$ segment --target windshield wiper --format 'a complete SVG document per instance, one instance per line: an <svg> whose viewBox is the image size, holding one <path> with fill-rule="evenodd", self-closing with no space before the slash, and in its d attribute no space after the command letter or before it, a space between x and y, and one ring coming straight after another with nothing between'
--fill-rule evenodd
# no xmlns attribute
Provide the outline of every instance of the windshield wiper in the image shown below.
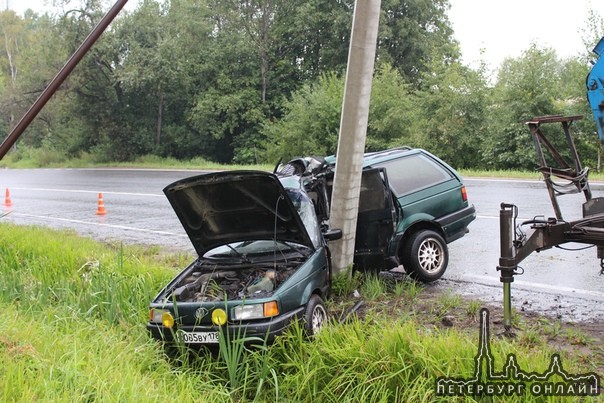
<svg viewBox="0 0 604 403"><path fill-rule="evenodd" d="M288 241L276 240L275 242L285 245L289 248L289 251L293 251L298 253L299 254L303 257L309 256L308 255L310 250L308 247L299 245Z"/></svg>
<svg viewBox="0 0 604 403"><path fill-rule="evenodd" d="M241 259L243 263L251 263L250 259L244 254L240 252L233 247L229 244L226 244L227 247L232 251Z"/></svg>

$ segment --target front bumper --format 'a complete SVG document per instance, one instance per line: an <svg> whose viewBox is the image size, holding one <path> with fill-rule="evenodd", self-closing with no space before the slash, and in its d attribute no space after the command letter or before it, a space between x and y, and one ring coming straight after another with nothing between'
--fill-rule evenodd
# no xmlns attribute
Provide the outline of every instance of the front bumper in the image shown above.
<svg viewBox="0 0 604 403"><path fill-rule="evenodd" d="M291 311L277 316L268 320L252 321L229 323L222 328L229 332L230 339L247 337L256 337L271 342L285 331L292 321L303 318L305 306L303 306ZM193 332L216 332L220 330L220 326L205 326L199 325L185 326L176 326L170 330L161 324L151 322L147 322L147 329L153 338L169 343L174 342L174 336L178 331ZM193 344L190 346L204 345L205 344ZM207 345L216 345L216 343L212 343Z"/></svg>

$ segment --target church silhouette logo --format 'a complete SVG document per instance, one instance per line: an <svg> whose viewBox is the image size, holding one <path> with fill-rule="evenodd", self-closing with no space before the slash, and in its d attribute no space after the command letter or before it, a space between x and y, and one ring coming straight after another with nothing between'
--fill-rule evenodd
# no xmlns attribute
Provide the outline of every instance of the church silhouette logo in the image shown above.
<svg viewBox="0 0 604 403"><path fill-rule="evenodd" d="M596 396L600 394L600 378L596 373L590 373L573 375L564 370L559 354L552 354L549 366L542 373L528 372L519 367L515 353L508 354L506 362L501 372L495 372L495 361L491 352L489 326L489 309L483 308L480 312L480 326L478 351L474 359L474 376L468 379L460 378L439 377L436 382L436 395L441 396L521 396L529 393L535 396Z"/></svg>

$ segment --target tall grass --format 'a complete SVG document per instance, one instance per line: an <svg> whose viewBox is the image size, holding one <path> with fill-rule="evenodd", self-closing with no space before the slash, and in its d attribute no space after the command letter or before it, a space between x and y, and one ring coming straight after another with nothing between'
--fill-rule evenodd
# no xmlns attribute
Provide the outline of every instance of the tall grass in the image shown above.
<svg viewBox="0 0 604 403"><path fill-rule="evenodd" d="M300 325L295 325L272 345L250 350L232 340L223 340L222 351L216 355L204 354L176 365L165 357L161 345L150 340L145 328L148 301L174 274L181 260L136 248L98 244L69 232L19 227L0 221L0 401L51 401L56 402L113 401L184 401L223 402L227 401L348 402L451 401L434 395L435 382L438 376L468 377L472 375L477 343L477 332L465 333L428 327L407 318L390 316L374 309L364 319L327 326L311 341L306 339ZM542 343L537 350L523 343L492 338L492 353L501 367L508 353L515 352L520 366L527 371L543 371L549 363L550 352ZM563 354L565 370L580 372L580 363ZM380 294L389 292L376 284L370 287ZM548 400L527 396L525 401L544 401ZM470 396L457 401L475 401ZM493 401L506 401L494 396Z"/></svg>
<svg viewBox="0 0 604 403"><path fill-rule="evenodd" d="M102 167L147 168L172 169L200 169L207 170L254 169L272 171L274 167L274 163L250 165L219 164L200 157L185 160L181 160L170 157L162 157L151 154L137 157L133 161L121 162L109 162L99 159L98 154L82 152L77 156L68 156L63 152L48 147L36 148L21 146L18 150L8 153L0 162L0 167L19 168L79 168ZM459 173L464 177L516 178L534 180L542 180L542 174L535 170L491 170L475 168L471 169L458 169ZM604 173L593 170L590 173L590 179L600 181L604 180Z"/></svg>
<svg viewBox="0 0 604 403"><path fill-rule="evenodd" d="M240 169L253 169L269 171L273 170L275 164L240 165L228 164L221 164L198 157L187 160L180 160L170 157L161 157L154 155L147 155L138 157L132 161L122 162L108 162L104 160L100 160L98 154L82 152L77 157L69 156L51 148L36 148L22 147L15 151L8 153L6 157L0 161L0 167L19 168L79 168L102 167L145 168L178 169L207 169L211 170Z"/></svg>

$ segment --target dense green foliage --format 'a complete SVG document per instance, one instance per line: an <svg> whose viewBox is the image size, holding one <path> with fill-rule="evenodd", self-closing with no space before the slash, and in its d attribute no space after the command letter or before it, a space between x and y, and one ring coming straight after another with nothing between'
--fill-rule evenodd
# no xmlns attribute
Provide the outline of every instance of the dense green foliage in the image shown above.
<svg viewBox="0 0 604 403"><path fill-rule="evenodd" d="M16 145L16 160L21 149L40 148L72 157L91 154L97 162L130 161L145 154L180 159L202 158L221 163L273 163L283 156L332 154L336 151L354 1L307 0L294 2L283 0L142 0L134 11L121 13ZM586 18L590 30L585 32L585 49L577 49L577 58L561 60L552 49L531 45L519 58L505 60L494 77L483 67L476 69L463 65L448 16L449 0L383 0L378 38L377 59L366 145L368 150L401 145L421 146L443 157L456 168L534 169L532 140L524 122L534 116L554 114L583 114L586 118L574 126L580 153L588 165L597 165L599 153L593 119L586 101L584 82L588 69L589 52L604 30L602 20L593 10ZM9 10L0 13L0 95L0 135L9 132L58 69L79 46L113 1L103 0L57 0L55 12L41 15L30 12L21 17Z"/></svg>
<svg viewBox="0 0 604 403"><path fill-rule="evenodd" d="M67 402L112 401L126 402L151 401L213 402L274 401L303 402L451 401L451 397L435 397L435 383L438 376L471 377L474 372L474 358L478 344L478 327L470 333L419 323L412 314L389 311L394 307L411 307L422 291L415 282L398 283L391 292L375 279L354 285L368 299L377 301L365 319L327 326L313 342L306 340L300 326L295 326L273 345L255 350L236 349L237 342L216 357L208 355L190 360L184 355L181 363L165 359L161 345L151 340L145 329L148 301L175 273L189 262L189 256L162 255L159 250L99 244L69 232L12 225L2 220L0 227L0 399L4 402L56 401ZM517 340L493 338L491 348L499 369L510 352L516 353L521 367L529 371L544 371L552 353L545 338L529 329L520 331ZM584 363L594 363L593 357L561 352L565 370L574 373L593 370ZM436 318L445 314L460 300L445 296L429 306ZM522 401L551 401L546 397L526 395ZM396 296L388 305L379 300L389 291ZM459 397L456 401L477 401L472 397ZM475 316L479 304L466 313ZM509 397L502 396L492 401L508 401ZM345 287L338 287L346 295Z"/></svg>

